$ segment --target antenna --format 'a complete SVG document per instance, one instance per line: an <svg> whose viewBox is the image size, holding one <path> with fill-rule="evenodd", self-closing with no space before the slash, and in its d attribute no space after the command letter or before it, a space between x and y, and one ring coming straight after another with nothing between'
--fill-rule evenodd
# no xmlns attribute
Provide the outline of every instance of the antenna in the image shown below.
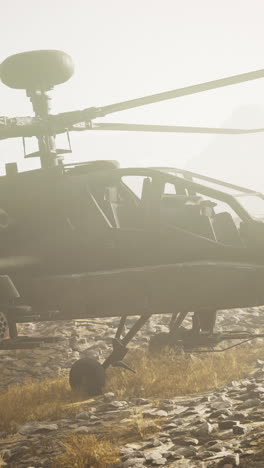
<svg viewBox="0 0 264 468"><path fill-rule="evenodd" d="M27 94L32 104L35 115L44 121L50 114L50 97L48 93L54 86L65 82L70 79L74 72L74 66L71 57L67 54L61 51L55 50L36 50L34 51L25 52L10 56L1 63L0 73L2 82L9 87L16 89L25 89ZM48 168L57 166L61 164L63 156L56 149L55 135L47 131L47 133L37 137L38 141L39 151L30 155L26 157L40 156L41 168Z"/></svg>

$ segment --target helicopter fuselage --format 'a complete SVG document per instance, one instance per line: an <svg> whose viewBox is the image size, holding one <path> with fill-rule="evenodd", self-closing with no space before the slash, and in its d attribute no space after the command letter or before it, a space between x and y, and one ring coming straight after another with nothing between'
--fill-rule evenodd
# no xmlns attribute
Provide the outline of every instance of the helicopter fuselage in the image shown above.
<svg viewBox="0 0 264 468"><path fill-rule="evenodd" d="M112 164L88 163L9 175L0 178L0 203L1 273L9 275L20 293L22 302L30 305L43 320L51 318L62 319L88 317L141 315L147 312L162 313L243 307L264 304L264 224L253 217L230 191L241 193L246 197L256 198L264 204L262 196L251 191L217 181L211 183L209 178L196 181L197 175L174 169L158 168L147 168L121 169Z"/></svg>

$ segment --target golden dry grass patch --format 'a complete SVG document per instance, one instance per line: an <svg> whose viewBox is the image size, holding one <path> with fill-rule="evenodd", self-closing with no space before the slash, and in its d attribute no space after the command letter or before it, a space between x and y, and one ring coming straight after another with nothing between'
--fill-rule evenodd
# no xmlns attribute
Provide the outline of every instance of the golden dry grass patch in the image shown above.
<svg viewBox="0 0 264 468"><path fill-rule="evenodd" d="M76 409L69 407L65 407L66 402L69 404L77 400L77 396L72 393L67 378L44 379L39 381L27 380L22 384L9 386L7 390L0 393L0 431L5 431L9 432L16 431L18 425L31 421L50 419L55 419L65 415L74 413Z"/></svg>
<svg viewBox="0 0 264 468"><path fill-rule="evenodd" d="M64 440L60 441L62 453L54 462L52 468L85 468L89 467L98 468L106 468L113 465L119 461L119 447L130 442L137 442L155 434L160 431L161 425L161 421L157 419L150 420L144 419L142 413L138 413L128 421L114 426L110 424L106 425L100 433L96 435L85 435L68 433Z"/></svg>
<svg viewBox="0 0 264 468"><path fill-rule="evenodd" d="M155 418L151 419L143 417L142 412L138 412L137 414L125 421L115 425L111 424L105 425L103 429L97 435L98 438L111 441L112 443L121 444L143 440L147 437L154 435L161 430L162 423L161 418Z"/></svg>
<svg viewBox="0 0 264 468"><path fill-rule="evenodd" d="M89 467L96 468L108 468L119 461L119 452L118 448L110 442L105 440L99 440L93 435L68 434L70 435L61 442L63 453L54 462L52 468L85 468Z"/></svg>
<svg viewBox="0 0 264 468"><path fill-rule="evenodd" d="M136 351L127 356L127 361L130 366L136 368L137 373L135 374L119 369L109 369L109 377L107 385L107 391L113 391L118 397L123 398L141 397L150 398L171 398L179 396L213 390L233 380L240 379L249 373L253 368L254 363L259 356L263 356L264 349L264 345L259 345L256 347L237 347L232 350L221 353L189 354L180 354L172 350L167 350L157 357L150 356L148 352Z"/></svg>

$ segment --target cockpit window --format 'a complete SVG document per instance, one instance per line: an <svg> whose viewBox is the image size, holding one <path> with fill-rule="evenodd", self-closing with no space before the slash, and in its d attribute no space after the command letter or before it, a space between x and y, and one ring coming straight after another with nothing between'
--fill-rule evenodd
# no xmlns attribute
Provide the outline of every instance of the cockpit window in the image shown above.
<svg viewBox="0 0 264 468"><path fill-rule="evenodd" d="M261 220L264 220L264 200L256 195L244 195L244 194L240 196L239 195L236 197L238 201L243 207L253 218Z"/></svg>
<svg viewBox="0 0 264 468"><path fill-rule="evenodd" d="M143 188L145 176L141 176L134 175L130 176L124 176L122 177L122 181L140 200L142 197Z"/></svg>
<svg viewBox="0 0 264 468"><path fill-rule="evenodd" d="M176 189L175 184L170 183L166 183L164 189L164 195L175 195L176 193Z"/></svg>

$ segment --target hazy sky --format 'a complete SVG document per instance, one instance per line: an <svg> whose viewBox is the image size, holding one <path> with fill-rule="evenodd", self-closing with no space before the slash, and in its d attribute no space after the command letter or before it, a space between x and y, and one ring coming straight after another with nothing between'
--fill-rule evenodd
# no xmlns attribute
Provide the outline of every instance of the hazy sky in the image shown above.
<svg viewBox="0 0 264 468"><path fill-rule="evenodd" d="M72 55L76 69L74 77L66 84L56 87L52 93L54 97L53 111L57 112L108 104L248 71L264 68L264 0L72 0L15 0L8 2L1 0L0 34L1 38L1 62L9 55L22 51L41 48L61 49ZM213 159L212 137L203 135L108 133L72 134L73 160L94 159L119 159L122 165L166 165L183 166L192 164L210 144ZM258 81L178 99L105 117L104 121L209 126L221 126L241 106L259 106L258 121L250 122L245 121L245 126L264 125L264 79ZM31 114L31 108L23 91L14 91L0 84L0 115L14 116ZM221 176L233 174L234 160L239 161L239 149L243 144L243 138L254 142L254 135L248 136L217 137L215 142L217 146L232 140L232 150L238 153L230 155L230 167L226 167L226 157L221 167L218 153L216 165ZM22 156L22 143L18 140L1 142L1 160L15 160L18 154ZM244 179L248 171L264 172L264 163L258 157L258 167L250 168L251 159L243 161ZM264 152L264 139L258 135L257 152ZM66 145L66 139L60 137L59 146ZM195 170L200 168L194 162ZM213 172L214 163L209 171Z"/></svg>

